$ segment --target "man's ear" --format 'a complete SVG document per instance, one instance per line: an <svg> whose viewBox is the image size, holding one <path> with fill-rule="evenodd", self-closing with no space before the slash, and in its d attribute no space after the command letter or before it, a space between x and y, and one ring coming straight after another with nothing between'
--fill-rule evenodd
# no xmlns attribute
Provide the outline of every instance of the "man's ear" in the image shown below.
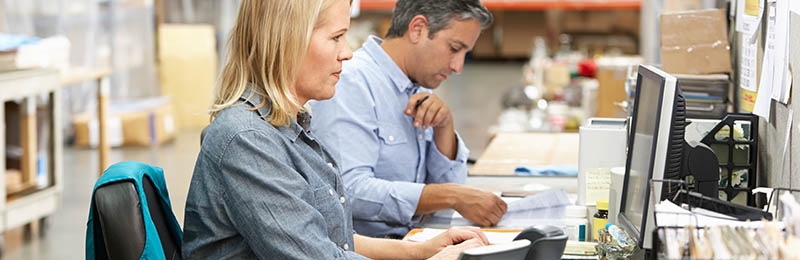
<svg viewBox="0 0 800 260"><path fill-rule="evenodd" d="M428 22L427 18L422 15L415 15L410 22L408 28L408 33L410 41L415 44L421 41L422 37L427 37L429 33Z"/></svg>

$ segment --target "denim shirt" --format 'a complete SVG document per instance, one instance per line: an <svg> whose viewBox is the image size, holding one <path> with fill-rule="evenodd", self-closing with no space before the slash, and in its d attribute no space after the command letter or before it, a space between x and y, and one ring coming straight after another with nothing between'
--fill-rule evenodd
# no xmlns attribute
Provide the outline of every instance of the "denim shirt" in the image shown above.
<svg viewBox="0 0 800 260"><path fill-rule="evenodd" d="M342 178L348 191L353 197L354 228L360 234L377 237L405 235L416 222L414 216L424 184L441 183L465 183L467 173L466 162L469 152L459 135L456 133L458 144L455 160L451 160L439 152L433 137L433 129L422 130L413 126L413 118L404 114L410 96L416 93L430 91L411 81L380 46L382 40L372 35L354 54L352 59L344 62L340 80L337 85L335 96L328 100L310 102L315 119L310 126L325 145L330 148L342 171Z"/></svg>
<svg viewBox="0 0 800 260"><path fill-rule="evenodd" d="M351 204L347 197L334 160L309 132L293 121L289 127L274 127L265 120L269 114L269 103L256 110L252 109L262 101L262 96L257 94L250 96L248 89L238 104L220 111L215 119L202 133L201 146L191 182L185 209L184 234L182 254L185 259L367 259L354 253Z"/></svg>

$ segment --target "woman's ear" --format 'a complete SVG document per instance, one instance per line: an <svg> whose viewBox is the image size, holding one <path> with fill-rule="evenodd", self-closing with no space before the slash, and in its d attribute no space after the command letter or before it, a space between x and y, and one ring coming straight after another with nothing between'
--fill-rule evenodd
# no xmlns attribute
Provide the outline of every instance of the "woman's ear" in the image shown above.
<svg viewBox="0 0 800 260"><path fill-rule="evenodd" d="M407 33L411 42L415 44L420 42L423 37L427 37L429 31L428 26L428 21L426 17L422 15L417 15L412 18L409 24Z"/></svg>

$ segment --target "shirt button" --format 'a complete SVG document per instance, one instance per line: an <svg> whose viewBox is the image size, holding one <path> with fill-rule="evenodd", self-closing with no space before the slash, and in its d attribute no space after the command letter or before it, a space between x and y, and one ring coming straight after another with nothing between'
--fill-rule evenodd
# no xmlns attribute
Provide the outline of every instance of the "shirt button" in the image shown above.
<svg viewBox="0 0 800 260"><path fill-rule="evenodd" d="M330 195L334 195L334 193L332 189L329 189L329 193Z"/></svg>
<svg viewBox="0 0 800 260"><path fill-rule="evenodd" d="M344 250L349 250L349 244L344 244L343 247Z"/></svg>
<svg viewBox="0 0 800 260"><path fill-rule="evenodd" d="M327 165L333 168L334 167L333 163L328 162Z"/></svg>
<svg viewBox="0 0 800 260"><path fill-rule="evenodd" d="M394 137L393 136L389 136L388 139L390 142L394 142Z"/></svg>
<svg viewBox="0 0 800 260"><path fill-rule="evenodd" d="M345 203L345 199L343 196L339 198L341 199L340 200L339 199L340 203L344 204Z"/></svg>

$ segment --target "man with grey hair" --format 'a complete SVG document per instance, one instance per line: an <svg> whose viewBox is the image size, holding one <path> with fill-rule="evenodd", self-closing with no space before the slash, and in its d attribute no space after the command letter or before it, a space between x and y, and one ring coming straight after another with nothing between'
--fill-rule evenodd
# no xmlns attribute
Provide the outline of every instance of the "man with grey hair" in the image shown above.
<svg viewBox="0 0 800 260"><path fill-rule="evenodd" d="M352 196L354 228L360 234L376 237L402 237L416 224L420 216L444 209L454 209L471 222L484 226L496 225L505 213L507 206L499 197L489 192L465 186L467 172L466 163L469 152L454 128L453 118L448 106L432 92L452 73L462 72L466 53L472 49L481 31L491 24L493 15L477 0L398 0L393 13L392 23L385 40L371 35L349 62L345 60L334 98L325 101L311 102L314 118L311 128L332 153L339 165L330 165L339 168L346 189Z"/></svg>

